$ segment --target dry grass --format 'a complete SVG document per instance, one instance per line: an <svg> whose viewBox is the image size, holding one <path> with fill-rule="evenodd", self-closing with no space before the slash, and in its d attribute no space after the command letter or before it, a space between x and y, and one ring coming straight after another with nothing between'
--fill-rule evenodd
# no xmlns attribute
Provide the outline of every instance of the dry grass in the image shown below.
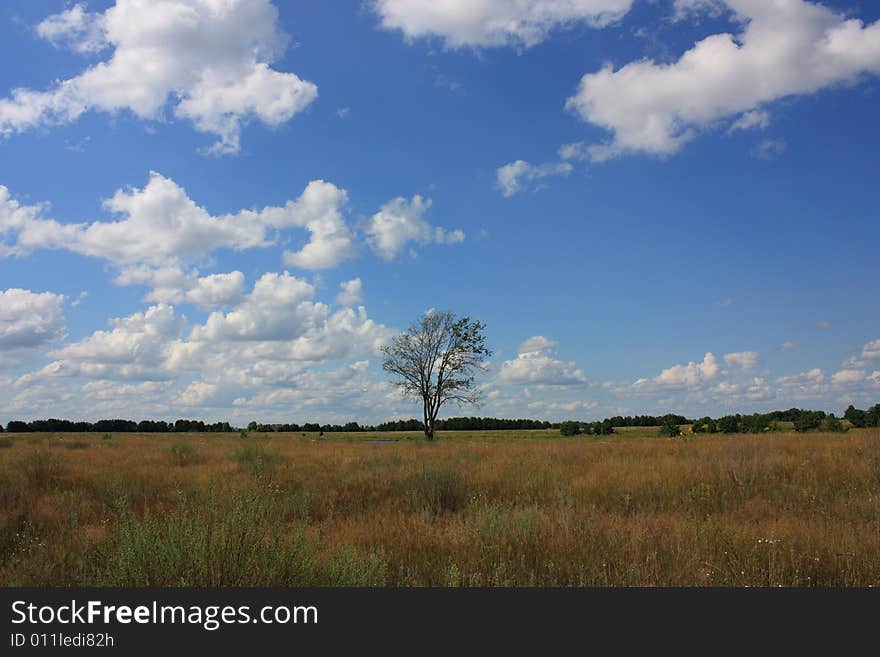
<svg viewBox="0 0 880 657"><path fill-rule="evenodd" d="M601 438L551 438L547 432L466 432L442 435L433 445L398 434L399 442L369 442L389 435L249 435L192 434L183 436L134 434L12 435L13 448L0 450L0 585L346 585L594 585L851 586L880 585L880 430L854 430L844 434L702 436L686 440L658 438L654 429Z"/></svg>

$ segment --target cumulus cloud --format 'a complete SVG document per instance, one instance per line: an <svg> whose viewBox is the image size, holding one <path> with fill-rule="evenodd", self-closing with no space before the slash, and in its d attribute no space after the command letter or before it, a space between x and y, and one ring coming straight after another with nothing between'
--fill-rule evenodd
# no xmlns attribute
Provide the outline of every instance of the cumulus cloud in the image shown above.
<svg viewBox="0 0 880 657"><path fill-rule="evenodd" d="M48 41L55 47L69 49L79 53L85 53L98 52L108 46L106 31L102 14L90 13L86 11L86 4L82 2L62 12L49 16L38 24L35 29L37 35Z"/></svg>
<svg viewBox="0 0 880 657"><path fill-rule="evenodd" d="M49 406L72 417L83 417L83 404L87 405L89 415L121 407L127 416L151 417L177 413L184 407L204 417L251 420L242 414L258 413L265 418L331 419L356 410L358 420L401 411L404 407L392 397L390 387L367 366L395 331L368 318L365 308L344 308L332 313L328 305L314 299L315 287L286 272L265 274L233 311L211 313L203 324L191 324L168 304L155 304L144 311L110 321L110 327L50 352L48 365L20 377L0 395L4 412L39 415ZM113 388L120 390L114 402ZM332 408L337 401L345 407Z"/></svg>
<svg viewBox="0 0 880 657"><path fill-rule="evenodd" d="M845 367L852 368L863 368L873 364L880 363L880 339L868 342L864 346L859 354L848 359L844 364Z"/></svg>
<svg viewBox="0 0 880 657"><path fill-rule="evenodd" d="M814 93L831 86L856 80L860 75L880 73L880 21L867 25L858 19L849 18L826 7L806 0L723 0L734 21L743 27L738 34L718 33L702 39L676 61L668 64L642 58L617 69L609 63L600 70L583 76L576 94L567 100L566 107L587 122L610 131L610 140L589 147L589 157L597 161L629 153L645 153L663 156L677 152L700 131L731 119L741 125L760 125L762 106L788 96ZM691 9L715 5L719 3L687 2Z"/></svg>
<svg viewBox="0 0 880 657"><path fill-rule="evenodd" d="M713 352L708 352L701 362L690 362L686 365L678 364L664 370L654 379L641 378L634 383L634 387L650 387L651 384L676 387L694 387L716 378L721 371L721 367Z"/></svg>
<svg viewBox="0 0 880 657"><path fill-rule="evenodd" d="M62 223L47 216L48 204L23 205L13 199L7 187L0 185L0 244L7 254L23 254L40 249L62 249L109 261L120 270L114 282L121 285L146 285L152 288L146 301L171 303L190 302L207 307L235 303L243 288L243 274L237 272L200 276L198 270L187 266L202 261L215 250L222 248L237 250L268 247L277 243L281 234L294 228L305 229L310 235L308 242L297 252L284 252L283 259L288 265L308 269L325 269L356 256L357 251L351 231L343 216L348 193L332 184L321 180L311 181L300 196L282 206L269 206L259 210L241 210L234 214L214 215L195 203L178 184L156 172L151 172L147 185L141 189L133 187L118 190L103 206L115 216L116 220L85 223Z"/></svg>
<svg viewBox="0 0 880 657"><path fill-rule="evenodd" d="M310 284L286 272L282 274L266 273L256 282L252 291L238 307L226 313L214 312L208 318L204 326L194 328L191 337L195 340L271 340L288 339L302 334L325 318L329 309L326 305L311 302L316 289Z"/></svg>
<svg viewBox="0 0 880 657"><path fill-rule="evenodd" d="M321 269L332 268L356 255L356 250L350 230L343 216L343 211L348 201L347 192L326 181L311 181L297 202L289 203L285 210L291 218L286 223L305 227L311 235L310 241L297 252L285 251L283 258L286 265L307 269Z"/></svg>
<svg viewBox="0 0 880 657"><path fill-rule="evenodd" d="M16 354L22 350L34 349L50 343L62 337L65 329L65 322L62 307L65 296L49 292L36 293L26 289L13 288L0 291L0 354L3 358L0 362L13 362Z"/></svg>
<svg viewBox="0 0 880 657"><path fill-rule="evenodd" d="M0 99L0 135L8 135L43 126L73 122L89 110L113 113L127 109L140 119L161 120L167 108L175 117L191 121L197 130L218 136L208 151L215 154L231 154L239 152L241 125L254 118L270 126L279 126L310 105L317 96L317 86L293 73L273 69L270 65L284 50L287 39L279 31L277 10L269 0L119 0L101 15L88 14L81 3L38 24L37 33L52 43L85 52L113 49L108 58L85 69L77 76L56 82L49 90L15 88L8 98Z"/></svg>
<svg viewBox="0 0 880 657"><path fill-rule="evenodd" d="M206 308L237 304L241 299L245 284L244 273L237 271L200 276L195 268L187 273L178 265L155 267L148 265L137 265L123 268L114 280L117 285L145 285L151 288L144 301L171 304L187 302Z"/></svg>
<svg viewBox="0 0 880 657"><path fill-rule="evenodd" d="M573 166L568 162L550 163L535 165L523 160L516 160L497 169L496 174L497 185L503 196L509 197L528 187L523 184L553 176L566 176L573 170Z"/></svg>
<svg viewBox="0 0 880 657"><path fill-rule="evenodd" d="M865 370L857 369L844 369L832 374L831 381L833 385L845 386L853 384L865 382L868 378L868 374Z"/></svg>
<svg viewBox="0 0 880 657"><path fill-rule="evenodd" d="M555 353L558 343L543 336L534 336L521 344L518 349L516 358L503 362L496 381L501 384L522 384L555 386L574 385L586 383L587 379L574 362L566 362L557 359Z"/></svg>
<svg viewBox="0 0 880 657"><path fill-rule="evenodd" d="M433 226L425 220L424 216L431 205L431 200L415 194L409 202L403 197L398 197L385 204L368 221L365 230L368 242L375 252L385 260L392 260L410 243L424 245L432 242L440 244L453 244L463 242L466 234L460 229L450 230Z"/></svg>
<svg viewBox="0 0 880 657"><path fill-rule="evenodd" d="M167 380L173 376L164 366L172 342L179 337L185 327L185 319L176 314L173 307L160 303L143 312L135 313L127 317L110 320L111 330L97 330L85 339L67 345L49 354L53 361L37 372L22 376L18 382L18 386L26 386L38 381L49 378L81 376L94 379L125 380Z"/></svg>
<svg viewBox="0 0 880 657"><path fill-rule="evenodd" d="M781 395L786 399L790 399L795 401L818 398L828 393L828 385L826 377L820 368L814 368L808 371L793 375L778 377L776 383Z"/></svg>
<svg viewBox="0 0 880 657"><path fill-rule="evenodd" d="M336 301L339 305L346 306L354 306L362 302L362 283L360 278L355 278L341 283L340 284L341 291L336 295Z"/></svg>
<svg viewBox="0 0 880 657"><path fill-rule="evenodd" d="M724 355L724 359L728 366L737 366L745 370L750 370L755 368L758 362L759 358L758 353L753 351L745 351L743 352L737 352Z"/></svg>
<svg viewBox="0 0 880 657"><path fill-rule="evenodd" d="M553 29L580 23L595 27L602 27L621 19L629 10L633 0L375 0L372 6L381 19L382 28L401 31L408 40L432 36L442 39L446 48L483 47L510 45L517 47L527 48L544 41Z"/></svg>

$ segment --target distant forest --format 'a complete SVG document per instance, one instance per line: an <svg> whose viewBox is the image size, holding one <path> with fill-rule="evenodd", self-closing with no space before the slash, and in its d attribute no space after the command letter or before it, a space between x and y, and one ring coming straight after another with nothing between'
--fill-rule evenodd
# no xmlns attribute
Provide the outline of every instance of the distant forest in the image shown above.
<svg viewBox="0 0 880 657"><path fill-rule="evenodd" d="M660 426L669 428L690 424L695 433L756 433L776 428L783 422L798 431L821 429L831 431L843 430L848 427L880 427L880 402L865 411L850 405L843 414L844 423L832 413L795 408L760 414L722 416L718 418L704 417L692 420L678 414L626 416L616 416L593 422L569 421L553 423L539 420L480 417L457 417L437 420L437 430L523 430L560 429L564 435L605 435L613 433L615 428ZM23 421L9 421L4 432L127 432L160 433L213 432L221 433L245 431L262 433L283 432L362 432L423 431L422 421L417 419L389 421L376 425L362 425L354 421L343 424L293 423L263 424L253 421L245 428L234 427L228 422L206 423L200 420L179 419L173 422L146 420L105 419L93 422L54 419ZM5 428L0 424L0 434Z"/></svg>

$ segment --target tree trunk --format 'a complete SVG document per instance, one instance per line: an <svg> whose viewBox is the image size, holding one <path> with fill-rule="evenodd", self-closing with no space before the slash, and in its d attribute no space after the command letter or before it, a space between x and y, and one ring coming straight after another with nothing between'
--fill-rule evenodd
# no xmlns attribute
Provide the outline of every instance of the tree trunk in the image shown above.
<svg viewBox="0 0 880 657"><path fill-rule="evenodd" d="M434 437L433 432L433 419L429 417L428 404L428 400L425 398L423 406L423 422L425 437L427 441L433 441Z"/></svg>

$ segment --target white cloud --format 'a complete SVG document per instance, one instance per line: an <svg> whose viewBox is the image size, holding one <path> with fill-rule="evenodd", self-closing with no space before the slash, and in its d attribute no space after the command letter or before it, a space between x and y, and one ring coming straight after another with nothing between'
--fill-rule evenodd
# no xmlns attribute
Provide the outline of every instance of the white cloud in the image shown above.
<svg viewBox="0 0 880 657"><path fill-rule="evenodd" d="M341 292L336 295L336 301L339 305L346 306L355 306L363 301L362 290L362 283L360 278L356 278L340 283Z"/></svg>
<svg viewBox="0 0 880 657"><path fill-rule="evenodd" d="M558 343L543 336L535 336L522 343L518 349L516 358L503 362L496 380L501 384L522 384L556 386L583 384L588 380L574 362L559 361L554 355Z"/></svg>
<svg viewBox="0 0 880 657"><path fill-rule="evenodd" d="M92 379L119 380L166 380L172 378L172 374L165 366L171 343L179 337L185 326L185 319L176 314L173 307L163 304L158 304L128 317L109 320L112 328L108 331L100 330L81 340L64 346L48 355L54 360L39 371L22 376L17 382L21 388L48 378L86 377Z"/></svg>
<svg viewBox="0 0 880 657"><path fill-rule="evenodd" d="M728 366L737 366L744 370L750 370L755 368L758 362L759 358L758 352L748 351L737 352L724 355L724 359Z"/></svg>
<svg viewBox="0 0 880 657"><path fill-rule="evenodd" d="M632 385L637 388L649 388L653 385L676 387L695 387L716 378L721 370L721 367L713 353L707 352L702 362L690 362L685 365L679 364L666 369L653 379L641 378Z"/></svg>
<svg viewBox="0 0 880 657"><path fill-rule="evenodd" d="M168 106L175 117L191 120L197 130L218 136L218 141L208 151L219 155L239 152L241 126L252 118L276 127L305 109L317 96L317 87L292 73L277 71L268 65L283 52L286 39L279 31L277 10L269 0L120 0L101 15L87 14L80 5L42 21L36 32L56 44L64 44L81 51L95 51L106 45L113 49L109 57L71 78L57 82L49 91L15 88L9 98L0 99L0 135L8 135L41 126L73 122L89 110L113 113L126 109L141 119L161 120Z"/></svg>
<svg viewBox="0 0 880 657"><path fill-rule="evenodd" d="M351 233L342 213L348 201L347 192L330 183L321 180L311 182L297 201L288 203L284 210L291 218L285 223L298 226L304 226L311 234L310 240L303 248L296 252L285 251L283 258L284 264L305 269L323 269L335 267L344 261L355 257L356 250Z"/></svg>
<svg viewBox="0 0 880 657"><path fill-rule="evenodd" d="M859 355L849 358L844 364L845 367L852 368L862 368L867 367L872 364L880 362L880 338L869 342L863 347Z"/></svg>
<svg viewBox="0 0 880 657"><path fill-rule="evenodd" d="M791 341L784 342L778 347L778 351L785 352L793 351L798 348L797 344Z"/></svg>
<svg viewBox="0 0 880 657"><path fill-rule="evenodd" d="M243 273L239 271L235 271L227 273L209 275L197 279L195 286L186 292L185 299L202 307L209 308L227 305L235 305L241 300L245 282Z"/></svg>
<svg viewBox="0 0 880 657"><path fill-rule="evenodd" d="M776 383L781 397L787 400L797 401L820 398L828 393L828 386L826 378L821 368L814 368L809 371L793 375L784 376L777 378Z"/></svg>
<svg viewBox="0 0 880 657"><path fill-rule="evenodd" d="M736 116L761 109L762 105L788 96L813 93L831 86L856 80L862 74L880 72L880 21L866 26L859 19L850 19L821 5L803 0L725 0L725 4L733 13L734 20L744 26L740 34L716 33L696 43L676 61L666 65L649 59L636 60L616 70L611 64L582 77L577 93L565 104L585 121L610 131L611 140L589 147L590 158L598 161L629 153L646 153L664 156L676 152L700 131ZM696 5L690 1L679 5Z"/></svg>
<svg viewBox="0 0 880 657"><path fill-rule="evenodd" d="M552 30L579 23L599 28L620 19L630 8L633 0L375 0L372 5L380 17L382 28L401 30L406 38L438 37L442 39L446 48L481 47L509 45L528 48L544 41Z"/></svg>
<svg viewBox="0 0 880 657"><path fill-rule="evenodd" d="M497 168L496 175L497 185L504 197L509 197L525 189L523 181L531 182L553 176L566 176L573 170L573 166L568 162L550 163L535 165L523 160L517 160Z"/></svg>
<svg viewBox="0 0 880 657"><path fill-rule="evenodd" d="M232 272L213 274L200 277L195 269L185 272L177 265L155 267L150 265L135 265L122 268L114 281L118 285L145 285L152 288L144 300L148 302L172 304L186 302L193 303L203 308L211 308L227 305L235 305L241 300L245 282L243 273L237 270Z"/></svg>
<svg viewBox="0 0 880 657"><path fill-rule="evenodd" d="M7 355L21 349L32 349L45 345L62 337L65 329L65 323L62 307L65 296L49 292L36 293L26 289L13 288L0 291L0 354Z"/></svg>
<svg viewBox="0 0 880 657"><path fill-rule="evenodd" d="M751 110L743 114L735 121L731 125L728 132L731 133L756 129L766 129L770 124L770 114L764 110Z"/></svg>
<svg viewBox="0 0 880 657"><path fill-rule="evenodd" d="M213 312L203 324L191 325L168 304L158 304L127 317L111 320L111 327L50 352L51 363L40 369L18 377L14 385L0 391L3 412L42 415L48 406L72 418L121 411L125 417L162 417L181 413L181 408L202 417L249 420L245 415L257 413L261 420L273 417L290 420L292 412L299 414L299 421L329 419L356 412L350 419L386 419L386 414L398 413L407 408L387 395L392 391L367 365L395 332L369 319L364 308L344 308L332 313L327 305L314 299L314 287L287 273L263 275L237 308L226 313ZM327 369L328 364L343 362L337 369ZM119 396L113 399L114 386L119 387Z"/></svg>
<svg viewBox="0 0 880 657"><path fill-rule="evenodd" d="M281 274L266 273L256 282L252 291L240 305L227 313L215 312L209 316L204 326L194 328L191 336L193 340L273 340L288 339L302 334L325 318L329 309L326 305L311 302L315 291L314 286L285 272Z"/></svg>
<svg viewBox="0 0 880 657"><path fill-rule="evenodd" d="M207 307L235 303L243 288L243 275L239 272L199 277L198 269L185 270L186 265L203 261L214 250L222 248L237 250L267 247L277 243L282 232L302 227L310 233L309 241L297 252L284 251L283 260L289 265L307 269L321 269L335 266L357 254L357 247L343 215L348 193L330 183L318 180L309 183L299 198L279 207L269 206L259 210L241 210L234 214L213 215L190 199L185 190L172 180L152 171L147 185L142 189L132 187L117 191L103 206L117 217L114 221L97 221L89 223L62 223L46 216L48 205L22 205L12 198L8 189L0 185L0 241L0 245L7 254L25 254L36 249L62 249L106 260L120 268L115 282L120 285L149 285L152 289L145 300L154 302L177 303L188 301ZM453 241L456 234L441 234L446 242Z"/></svg>
<svg viewBox="0 0 880 657"><path fill-rule="evenodd" d="M833 385L842 386L846 386L854 384L863 383L869 378L868 374L865 370L857 369L844 369L832 374L831 381Z"/></svg>
<svg viewBox="0 0 880 657"><path fill-rule="evenodd" d="M440 244L453 244L461 242L465 239L465 234L460 228L451 231L430 225L423 217L431 205L431 200L416 195L409 201L402 197L398 197L385 204L368 221L365 230L369 244L379 256L386 260L393 260L410 242L423 245L433 242Z"/></svg>
<svg viewBox="0 0 880 657"><path fill-rule="evenodd" d="M86 3L80 2L69 9L46 18L36 26L36 34L58 48L67 48L75 52L84 53L98 52L108 46L104 24L103 15L86 12Z"/></svg>

